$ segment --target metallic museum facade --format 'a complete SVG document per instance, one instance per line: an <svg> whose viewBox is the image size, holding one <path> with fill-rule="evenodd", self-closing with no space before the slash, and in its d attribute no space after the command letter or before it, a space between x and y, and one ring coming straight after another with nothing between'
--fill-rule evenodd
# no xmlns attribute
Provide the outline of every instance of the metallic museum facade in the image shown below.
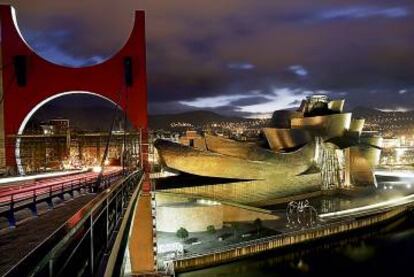
<svg viewBox="0 0 414 277"><path fill-rule="evenodd" d="M218 178L226 181L215 184L187 186L163 189L164 192L170 192L184 195L188 197L214 199L220 201L256 206L263 206L306 195L328 190L368 188L375 185L375 178L373 171L380 159L382 138L365 136L363 132L364 119L353 119L351 113L344 112L345 100L330 100L326 95L314 95L303 100L298 110L280 110L274 112L270 126L263 128L263 137L254 142L241 142L208 134L204 134L202 150L158 139L154 144L158 151L162 165L177 172L198 176Z"/></svg>

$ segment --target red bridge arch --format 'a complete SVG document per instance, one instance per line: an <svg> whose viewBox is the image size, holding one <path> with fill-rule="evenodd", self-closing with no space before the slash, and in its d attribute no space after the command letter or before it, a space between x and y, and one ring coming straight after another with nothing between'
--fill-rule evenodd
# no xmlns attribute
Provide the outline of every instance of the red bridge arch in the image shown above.
<svg viewBox="0 0 414 277"><path fill-rule="evenodd" d="M4 130L4 135L6 140L22 131L22 127L26 117L36 106L44 100L69 91L82 91L95 93L119 105L126 113L129 119L136 129L143 129L144 141L147 136L147 88L146 65L145 30L145 15L143 11L136 11L134 25L128 41L113 57L100 64L81 68L73 68L57 65L42 58L33 51L26 43L21 36L15 21L14 9L8 5L0 5L1 44L2 64L2 91ZM6 143L5 160L7 167L16 167L15 145ZM144 153L144 169L147 170L147 157Z"/></svg>

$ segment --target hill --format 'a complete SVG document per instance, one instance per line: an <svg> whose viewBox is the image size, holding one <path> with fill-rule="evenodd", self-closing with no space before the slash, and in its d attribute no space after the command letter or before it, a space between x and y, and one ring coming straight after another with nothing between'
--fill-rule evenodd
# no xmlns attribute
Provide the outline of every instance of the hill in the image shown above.
<svg viewBox="0 0 414 277"><path fill-rule="evenodd" d="M360 117L364 118L376 116L383 114L384 112L377 109L372 108L368 107L361 106L357 106L351 111L354 117Z"/></svg>
<svg viewBox="0 0 414 277"><path fill-rule="evenodd" d="M211 123L220 122L242 122L249 121L249 119L238 117L232 117L220 115L216 113L209 111L192 111L190 112L181 113L175 114L153 115L149 115L149 125L151 129L169 129L171 123L183 122L192 124L194 126L200 126Z"/></svg>

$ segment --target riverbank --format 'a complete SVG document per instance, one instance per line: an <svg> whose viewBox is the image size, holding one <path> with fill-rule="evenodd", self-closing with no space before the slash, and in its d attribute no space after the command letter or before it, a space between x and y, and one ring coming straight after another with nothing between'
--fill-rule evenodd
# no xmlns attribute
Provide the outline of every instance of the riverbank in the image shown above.
<svg viewBox="0 0 414 277"><path fill-rule="evenodd" d="M252 256L229 263L188 272L176 274L179 277L234 277L280 276L299 277L334 276L343 277L356 276L405 276L412 268L414 241L414 210L406 215L375 226L323 239L313 242L299 244L295 246L282 248Z"/></svg>
<svg viewBox="0 0 414 277"><path fill-rule="evenodd" d="M251 241L232 246L214 250L208 253L204 253L201 255L196 255L188 256L174 260L173 263L175 272L185 272L217 265L233 261L277 249L300 244L305 242L309 242L337 235L372 226L389 221L403 215L413 207L413 203L410 202L388 208L380 209L348 217L336 222L324 224L304 230L296 231Z"/></svg>

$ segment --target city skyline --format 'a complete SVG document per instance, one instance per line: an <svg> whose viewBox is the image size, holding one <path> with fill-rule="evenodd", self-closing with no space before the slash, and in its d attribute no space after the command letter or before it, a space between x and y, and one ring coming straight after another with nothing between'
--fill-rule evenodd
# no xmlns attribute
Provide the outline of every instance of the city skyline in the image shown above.
<svg viewBox="0 0 414 277"><path fill-rule="evenodd" d="M115 1L95 1L66 3L43 0L35 4L16 1L1 1L15 5L19 26L24 37L33 49L43 57L54 62L77 67L98 63L108 58L122 46L130 31L134 9L145 9L147 20L147 49L149 81L149 109L152 114L176 113L198 109L214 111L227 115L249 116L295 106L299 100L315 91L321 91L333 98L346 98L352 108L360 105L387 110L410 110L414 108L414 80L413 42L414 4L407 1L349 1L345 4L340 1L318 1L310 3L306 1L245 1L232 0L214 5L202 0L195 4L182 0L166 3L159 1L125 1L112 7ZM98 32L104 28L109 32Z"/></svg>

